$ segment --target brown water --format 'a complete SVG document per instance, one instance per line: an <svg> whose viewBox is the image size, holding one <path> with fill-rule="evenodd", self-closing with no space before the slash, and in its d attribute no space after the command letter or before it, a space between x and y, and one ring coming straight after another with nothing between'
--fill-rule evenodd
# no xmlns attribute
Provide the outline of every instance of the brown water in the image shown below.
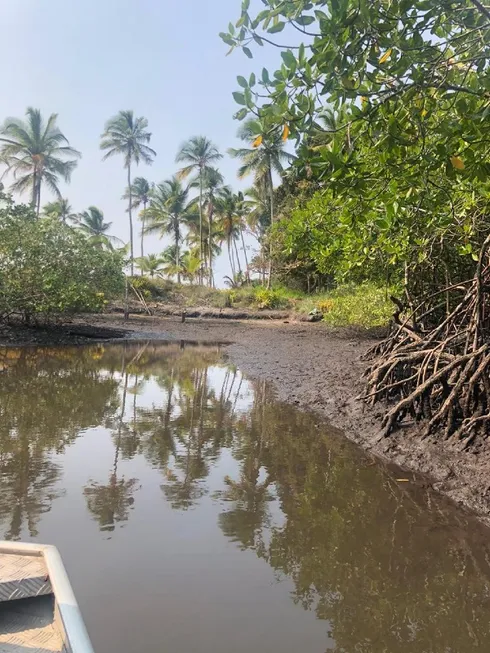
<svg viewBox="0 0 490 653"><path fill-rule="evenodd" d="M53 543L60 548L96 650L105 653L160 651L167 653L276 653L373 652L402 653L490 651L490 577L488 532L430 492L400 481L383 467L371 463L351 445L308 416L275 401L265 383L249 381L224 361L218 348L145 343L77 348L0 350L0 537Z"/></svg>

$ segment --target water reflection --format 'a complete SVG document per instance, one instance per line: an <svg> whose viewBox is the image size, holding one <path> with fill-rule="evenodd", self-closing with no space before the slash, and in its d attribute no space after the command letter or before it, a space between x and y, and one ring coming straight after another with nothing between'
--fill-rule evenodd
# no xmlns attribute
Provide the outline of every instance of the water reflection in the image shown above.
<svg viewBox="0 0 490 653"><path fill-rule="evenodd" d="M77 489L87 513L105 536L122 539L120 528L139 516L138 535L142 543L160 509L156 503L147 504L141 495L156 473L160 495L156 500L187 521L173 526L193 525L206 534L212 528L236 550L249 551L241 560L271 568L277 581L289 580L277 590L289 594L293 602L327 625L329 636L322 635L309 647L311 626L305 622L305 651L337 650L362 652L467 651L488 650L490 595L487 532L474 527L472 521L429 492L398 483L384 468L370 465L355 449L336 436L317 428L312 417L275 402L267 384L245 380L238 370L224 363L219 347L169 345L147 342L104 347L0 350L0 538L37 537L44 514L59 504L77 500L64 495L66 455L90 434L96 443L91 457L80 459L84 481ZM207 555L197 576L211 571L219 586L222 571L220 559ZM188 546L194 559L199 560L207 536L196 531ZM151 586L150 570L139 570L139 582ZM98 464L100 454L108 448L107 466ZM188 563L173 562L186 578ZM75 520L65 526L76 532L79 526ZM217 650L203 641L201 650ZM286 640L277 650L288 650Z"/></svg>
<svg viewBox="0 0 490 653"><path fill-rule="evenodd" d="M0 350L0 470L1 474L0 515L9 525L4 534L7 539L19 539L24 522L31 537L37 536L37 524L42 513L49 510L52 500L62 492L54 487L60 479L60 468L49 459L48 453L55 451L61 453L79 434L81 430L99 424L116 410L118 403L118 381L108 376L101 376L97 351L85 352L83 356L74 356L72 351L26 348Z"/></svg>

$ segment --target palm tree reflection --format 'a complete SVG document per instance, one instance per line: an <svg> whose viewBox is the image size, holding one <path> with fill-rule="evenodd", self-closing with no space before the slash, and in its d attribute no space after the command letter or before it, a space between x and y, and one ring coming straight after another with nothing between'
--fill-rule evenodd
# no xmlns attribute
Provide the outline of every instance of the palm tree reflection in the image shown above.
<svg viewBox="0 0 490 653"><path fill-rule="evenodd" d="M123 440L123 431L131 433L124 422L129 375L125 372L119 421L116 435L113 468L107 484L100 484L96 482L92 482L84 488L84 492L89 510L99 524L100 530L112 532L118 523L122 524L128 520L130 511L134 503L134 493L138 485L138 479L132 478L127 480L123 477L118 478L118 467L121 444Z"/></svg>

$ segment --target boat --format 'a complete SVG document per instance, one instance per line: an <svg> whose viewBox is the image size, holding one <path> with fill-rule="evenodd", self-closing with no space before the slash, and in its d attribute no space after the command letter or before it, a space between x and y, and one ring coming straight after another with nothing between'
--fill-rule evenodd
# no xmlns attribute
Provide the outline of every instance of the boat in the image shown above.
<svg viewBox="0 0 490 653"><path fill-rule="evenodd" d="M60 555L55 546L0 541L0 653L94 653L81 613Z"/></svg>

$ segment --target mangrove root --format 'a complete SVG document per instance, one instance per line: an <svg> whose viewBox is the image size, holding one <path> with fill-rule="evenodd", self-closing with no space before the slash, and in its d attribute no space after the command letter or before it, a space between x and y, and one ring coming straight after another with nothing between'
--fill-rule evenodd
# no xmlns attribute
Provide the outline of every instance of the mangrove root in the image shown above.
<svg viewBox="0 0 490 653"><path fill-rule="evenodd" d="M409 313L402 311L398 301L390 335L366 354L373 361L366 373L366 390L362 398L371 405L382 400L388 404L383 421L383 436L387 437L396 429L408 422L420 422L424 424L424 436L433 435L459 442L466 447L490 435L490 268L488 253L490 237L482 245L474 277L466 282L450 286L421 299L420 304Z"/></svg>

